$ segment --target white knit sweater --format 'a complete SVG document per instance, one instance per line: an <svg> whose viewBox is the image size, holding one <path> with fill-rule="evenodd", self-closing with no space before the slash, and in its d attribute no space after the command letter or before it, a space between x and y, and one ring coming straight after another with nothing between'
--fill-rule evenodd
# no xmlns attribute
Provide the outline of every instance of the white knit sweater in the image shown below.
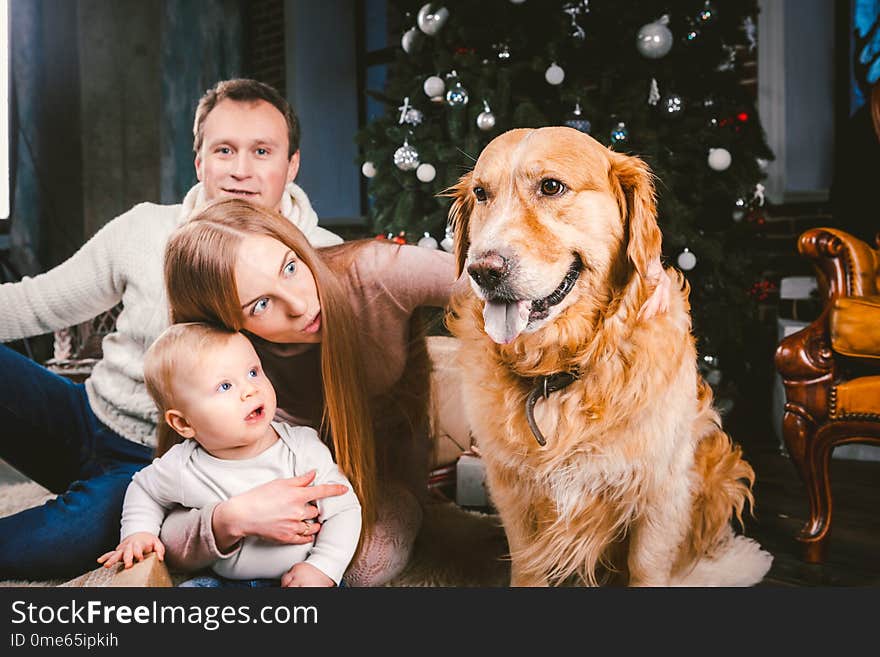
<svg viewBox="0 0 880 657"><path fill-rule="evenodd" d="M92 410L101 421L117 433L135 442L154 447L157 410L144 385L143 358L146 349L169 323L169 313L163 279L163 260L166 243L173 231L204 203L204 192L200 183L187 193L182 204L166 206L149 203L140 204L106 224L68 260L45 273L0 286L0 342L47 333L85 321L111 308L121 300L123 305L114 331L103 339L103 357L85 384ZM342 242L340 237L318 226L318 219L305 193L295 183L290 183L282 200L282 213L301 229L314 246L327 246Z"/></svg>
<svg viewBox="0 0 880 657"><path fill-rule="evenodd" d="M135 474L127 490L122 512L121 539L141 531L158 536L166 513L177 505L200 509L238 495L275 479L301 476L315 470L314 485L341 484L349 488L344 494L316 500L322 527L313 544L296 545L274 543L250 535L241 542L240 548L218 559L212 566L217 574L232 579L279 578L295 564L303 561L317 568L338 584L356 550L362 525L361 507L350 482L333 462L332 455L313 428L271 422L280 439L261 453L247 459L220 459L207 452L194 440L185 440Z"/></svg>

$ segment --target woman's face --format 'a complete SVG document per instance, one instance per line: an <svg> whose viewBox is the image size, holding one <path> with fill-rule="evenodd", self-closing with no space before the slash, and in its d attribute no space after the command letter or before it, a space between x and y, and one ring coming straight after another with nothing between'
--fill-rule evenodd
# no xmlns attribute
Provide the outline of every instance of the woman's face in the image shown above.
<svg viewBox="0 0 880 657"><path fill-rule="evenodd" d="M322 320L320 304L314 277L311 271L299 258L297 254L280 241L266 235L248 235L240 242L235 265L235 277L244 324L243 329L273 343L320 343L322 334Z"/></svg>

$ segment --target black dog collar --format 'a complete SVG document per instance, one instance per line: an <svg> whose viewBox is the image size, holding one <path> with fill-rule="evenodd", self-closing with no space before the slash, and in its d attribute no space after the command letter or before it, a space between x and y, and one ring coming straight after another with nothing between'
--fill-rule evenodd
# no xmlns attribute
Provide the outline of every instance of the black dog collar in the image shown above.
<svg viewBox="0 0 880 657"><path fill-rule="evenodd" d="M538 377L535 384L526 401L526 416L530 428L539 445L546 446L546 439L538 427L534 417L534 409L539 397L548 398L551 393L562 390L579 378L580 374L576 372L562 372L547 376Z"/></svg>

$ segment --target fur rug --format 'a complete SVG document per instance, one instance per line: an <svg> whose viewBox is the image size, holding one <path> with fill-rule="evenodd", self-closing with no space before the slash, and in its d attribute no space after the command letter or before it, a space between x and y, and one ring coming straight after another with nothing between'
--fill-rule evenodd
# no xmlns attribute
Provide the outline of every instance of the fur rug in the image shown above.
<svg viewBox="0 0 880 657"><path fill-rule="evenodd" d="M427 506L423 525L415 544L413 554L405 570L386 586L395 587L505 587L509 581L509 563L506 558L507 544L499 519L495 516L464 510L449 502L434 502ZM37 484L31 482L0 486L0 517L40 504L52 498L53 494ZM0 581L0 586L108 586L114 571L100 567L68 581ZM183 579L175 577L175 584Z"/></svg>

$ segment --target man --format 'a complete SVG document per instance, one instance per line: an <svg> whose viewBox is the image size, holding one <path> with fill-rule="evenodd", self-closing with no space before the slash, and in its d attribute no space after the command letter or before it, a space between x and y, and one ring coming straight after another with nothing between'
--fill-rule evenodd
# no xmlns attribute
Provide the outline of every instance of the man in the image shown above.
<svg viewBox="0 0 880 657"><path fill-rule="evenodd" d="M140 204L109 222L66 262L38 276L0 286L0 342L48 332L86 320L122 302L115 331L103 340L103 357L85 384L75 385L0 344L0 457L60 496L46 504L0 519L0 578L35 579L70 577L95 567L97 557L117 543L122 502L130 477L152 459L158 416L143 382L143 354L169 322L163 275L164 247L171 233L195 211L213 199L234 196L277 210L300 228L315 247L340 243L342 239L321 227L305 193L293 181L299 169L299 126L291 107L274 88L253 80L238 79L220 82L203 96L196 111L194 127L195 166L199 182L178 205Z"/></svg>

